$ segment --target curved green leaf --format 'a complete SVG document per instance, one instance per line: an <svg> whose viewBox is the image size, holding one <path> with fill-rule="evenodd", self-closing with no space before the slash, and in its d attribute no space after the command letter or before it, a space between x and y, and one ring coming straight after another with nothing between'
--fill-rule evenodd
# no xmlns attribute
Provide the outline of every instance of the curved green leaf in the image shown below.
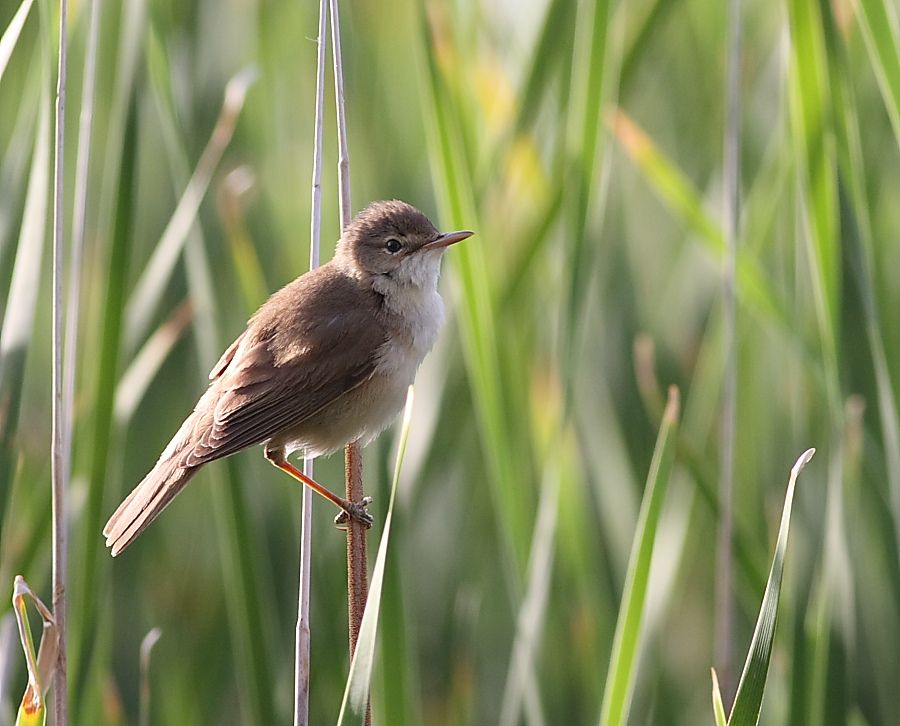
<svg viewBox="0 0 900 726"><path fill-rule="evenodd" d="M626 721L634 683L634 665L638 649L655 538L674 453L674 431L677 425L680 404L677 387L671 386L648 475L638 521L634 536L618 618L600 717L601 726L616 726Z"/></svg>
<svg viewBox="0 0 900 726"><path fill-rule="evenodd" d="M23 0L19 8L16 12L0 39L0 78L1 80L9 60L17 42L23 26L34 0Z"/></svg>
<svg viewBox="0 0 900 726"><path fill-rule="evenodd" d="M815 453L815 448L810 448L803 453L792 467L772 565L762 603L748 654L738 687L734 703L728 722L728 726L754 726L758 723L777 622L777 611L780 594L796 478Z"/></svg>

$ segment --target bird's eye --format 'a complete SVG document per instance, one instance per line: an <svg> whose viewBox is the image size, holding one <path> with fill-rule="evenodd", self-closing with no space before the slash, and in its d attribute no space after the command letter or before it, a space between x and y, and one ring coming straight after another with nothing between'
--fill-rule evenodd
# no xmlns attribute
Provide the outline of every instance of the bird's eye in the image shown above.
<svg viewBox="0 0 900 726"><path fill-rule="evenodd" d="M385 244L385 248L390 254L394 254L398 252L402 249L402 243L398 239L394 238L389 238Z"/></svg>

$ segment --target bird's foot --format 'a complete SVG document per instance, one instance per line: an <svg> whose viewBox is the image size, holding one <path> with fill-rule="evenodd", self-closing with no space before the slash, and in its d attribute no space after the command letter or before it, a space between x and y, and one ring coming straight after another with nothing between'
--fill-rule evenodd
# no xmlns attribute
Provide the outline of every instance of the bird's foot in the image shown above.
<svg viewBox="0 0 900 726"><path fill-rule="evenodd" d="M337 528L345 531L348 527L351 518L361 523L368 530L374 522L373 516L368 512L366 508L374 499L370 496L366 496L359 502L346 502L344 507L340 513L334 518L334 523Z"/></svg>

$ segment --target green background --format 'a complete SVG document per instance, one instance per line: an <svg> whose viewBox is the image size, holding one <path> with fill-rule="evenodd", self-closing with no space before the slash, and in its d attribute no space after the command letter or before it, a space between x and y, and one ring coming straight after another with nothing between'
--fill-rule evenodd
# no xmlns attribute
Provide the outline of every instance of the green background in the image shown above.
<svg viewBox="0 0 900 726"><path fill-rule="evenodd" d="M373 687L375 721L390 724L596 723L631 542L667 385L679 385L683 406L673 471L656 539L630 723L711 724L709 667L715 665L716 547L723 380L725 373L723 144L729 46L726 5L705 0L354 2L340 5L353 207L393 196L416 204L443 229L470 228L478 235L448 251L442 283L449 321L418 377L416 407L392 530ZM204 388L206 373L265 296L308 268L317 17L311 1L102 2L78 336L70 516L69 658L72 723L137 723L140 641L153 626L163 630L150 664L152 724L289 723L291 713L300 490L252 450L210 466L120 559L108 557L99 530L120 499L145 474ZM762 719L763 724L895 724L900 666L900 462L896 399L900 361L900 158L900 67L895 0L745 2L741 54L741 220L737 266L733 669L739 670L762 597L790 465L810 445L819 452L799 482L779 625ZM50 602L50 209L52 116L58 7L37 0L0 81L0 336L0 587L19 573ZM335 721L347 673L345 553L329 504L316 500L313 538L311 723ZM174 265L148 278L149 297L130 303L217 121L228 79L252 64L258 73ZM89 1L71 2L64 231L69 256ZM339 236L334 105L329 69L327 82L322 257L328 259ZM394 432L366 450L366 487L377 522L384 521ZM1 686L0 720L11 720L26 678L7 605L3 656L12 664ZM338 455L316 465L317 479L339 490L343 466ZM6 28L19 4L0 0L0 27ZM531 666L513 669L513 652L524 646Z"/></svg>

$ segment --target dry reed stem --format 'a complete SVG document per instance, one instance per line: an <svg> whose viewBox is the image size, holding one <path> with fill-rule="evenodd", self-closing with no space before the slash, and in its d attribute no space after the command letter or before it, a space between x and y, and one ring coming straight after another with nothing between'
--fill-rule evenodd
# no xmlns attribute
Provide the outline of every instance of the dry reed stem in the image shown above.
<svg viewBox="0 0 900 726"><path fill-rule="evenodd" d="M294 726L307 726L309 722L309 685L311 669L310 656L311 631L309 617L311 580L312 512L313 501L312 490L308 487L302 487L300 564L298 598L298 612L295 639ZM320 10L317 40L317 67L314 151L311 192L311 217L310 270L318 266L321 229L321 213L322 195L321 182L323 149L325 58L327 11L327 0L320 0ZM303 472L312 478L314 474L314 458L304 458Z"/></svg>
<svg viewBox="0 0 900 726"><path fill-rule="evenodd" d="M56 726L68 726L66 647L67 512L66 507L67 472L65 464L65 451L63 429L68 416L63 407L63 351L62 347L63 321L62 301L64 184L64 130L66 87L67 36L67 0L61 0L59 23L58 69L55 111L54 203L53 218L52 303L52 350L53 364L51 388L52 404L51 474L52 482L52 578L53 582L52 605L59 638L54 694L54 722Z"/></svg>
<svg viewBox="0 0 900 726"><path fill-rule="evenodd" d="M351 199L349 157L346 122L338 0L330 0L330 12L339 156L338 163L339 191L339 202L342 230L351 220ZM367 529L360 523L350 517L347 529L348 589L348 611L350 650L351 658L355 649L368 592L367 561ZM346 498L354 503L363 499L362 452L358 442L352 442L345 448L345 476ZM367 705L366 724L371 723L371 710Z"/></svg>

